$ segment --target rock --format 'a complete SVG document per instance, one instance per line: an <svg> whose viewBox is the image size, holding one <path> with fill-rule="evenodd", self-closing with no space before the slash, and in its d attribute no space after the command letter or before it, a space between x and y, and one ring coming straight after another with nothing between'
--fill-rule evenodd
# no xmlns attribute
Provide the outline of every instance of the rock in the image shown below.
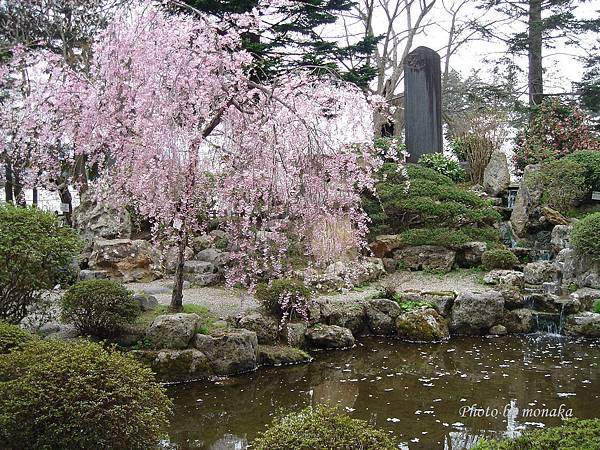
<svg viewBox="0 0 600 450"><path fill-rule="evenodd" d="M518 287L523 287L525 278L523 272L516 271L512 270L501 270L493 270L485 275L483 280L485 284Z"/></svg>
<svg viewBox="0 0 600 450"><path fill-rule="evenodd" d="M322 305L321 312L323 321L330 325L336 325L340 327L348 328L354 335L358 335L366 331L366 321L365 306L362 301L341 301L339 302L330 302Z"/></svg>
<svg viewBox="0 0 600 450"><path fill-rule="evenodd" d="M258 345L258 364L261 365L275 366L295 364L310 362L312 358L309 354L297 348L285 346L274 346Z"/></svg>
<svg viewBox="0 0 600 450"><path fill-rule="evenodd" d="M126 325L119 330L116 335L112 337L111 341L123 347L129 347L133 346L137 344L144 339L145 335L145 330L143 326L135 325Z"/></svg>
<svg viewBox="0 0 600 450"><path fill-rule="evenodd" d="M196 334L194 341L194 347L204 353L208 358L215 374L223 376L246 372L256 369L258 362L257 358L258 344L256 333L246 330L241 329L232 332L228 332L220 336L211 336L200 334Z"/></svg>
<svg viewBox="0 0 600 450"><path fill-rule="evenodd" d="M139 281L147 282L157 279L160 275L157 252L153 248L150 242L143 240L115 239L113 240L96 240L88 263L91 270L103 270L107 272L111 278L121 278L124 282Z"/></svg>
<svg viewBox="0 0 600 450"><path fill-rule="evenodd" d="M396 271L397 263L397 261L392 258L382 258L382 261L385 269L387 273L392 273Z"/></svg>
<svg viewBox="0 0 600 450"><path fill-rule="evenodd" d="M334 325L326 325L318 324L308 328L305 336L307 345L311 348L316 349L337 349L350 347L354 346L355 341L351 331L347 328Z"/></svg>
<svg viewBox="0 0 600 450"><path fill-rule="evenodd" d="M279 325L275 318L260 312L253 312L244 316L238 321L237 326L241 328L255 332L257 336L258 344L270 345L276 343L278 339L278 327Z"/></svg>
<svg viewBox="0 0 600 450"><path fill-rule="evenodd" d="M58 328L46 335L46 339L53 340L72 340L77 338L80 336L79 332L74 325L70 324L58 324Z"/></svg>
<svg viewBox="0 0 600 450"><path fill-rule="evenodd" d="M493 152L489 161L484 171L483 180L483 186L486 192L490 195L495 196L507 190L510 184L510 174L506 156L504 152L498 150Z"/></svg>
<svg viewBox="0 0 600 450"><path fill-rule="evenodd" d="M158 305L158 301L155 296L144 293L138 293L133 296L133 299L139 304L142 311L147 311L155 309Z"/></svg>
<svg viewBox="0 0 600 450"><path fill-rule="evenodd" d="M143 363L147 364L156 374L159 381L164 382L179 382L190 381L209 378L214 375L207 357L205 354L195 349L188 349L184 350L135 350L128 352L128 354Z"/></svg>
<svg viewBox="0 0 600 450"><path fill-rule="evenodd" d="M561 295L562 293L562 289L561 285L559 281L554 281L552 282L546 282L542 283L542 289L544 293L556 295Z"/></svg>
<svg viewBox="0 0 600 450"><path fill-rule="evenodd" d="M559 212L547 206L542 206L542 213L548 223L555 225L568 225L568 220Z"/></svg>
<svg viewBox="0 0 600 450"><path fill-rule="evenodd" d="M322 307L322 303L316 300L310 300L307 307L308 313L308 320L310 324L318 323L321 319L322 314L321 313Z"/></svg>
<svg viewBox="0 0 600 450"><path fill-rule="evenodd" d="M482 335L487 333L489 328L501 321L504 313L504 299L500 293L494 290L488 290L481 292L463 292L458 295L454 302L452 309L450 327L453 334L460 335Z"/></svg>
<svg viewBox="0 0 600 450"><path fill-rule="evenodd" d="M447 317L450 315L453 303L456 297L456 293L452 291L412 291L410 290L397 293L401 300L405 301L420 302L432 307L442 316Z"/></svg>
<svg viewBox="0 0 600 450"><path fill-rule="evenodd" d="M96 279L104 279L108 278L108 272L104 270L90 270L84 269L86 270L81 270L79 273L79 279L80 281L84 281Z"/></svg>
<svg viewBox="0 0 600 450"><path fill-rule="evenodd" d="M98 239L130 239L132 231L132 223L130 215L125 208L113 208L106 204L97 202L92 192L88 190L89 191L80 195L80 205L74 208L72 217L73 221L73 226L79 233L82 238L90 243Z"/></svg>
<svg viewBox="0 0 600 450"><path fill-rule="evenodd" d="M526 296L528 306L532 307L534 310L544 312L555 313L560 311L560 307L558 303L559 297L552 294L540 293L533 293Z"/></svg>
<svg viewBox="0 0 600 450"><path fill-rule="evenodd" d="M318 272L313 268L309 268L302 271L295 272L295 276L303 280L307 285L321 291L326 290L338 290L362 285L366 283L375 281L382 275L386 273L381 258L362 258L360 259L346 262L340 261L333 263L326 268L324 272Z"/></svg>
<svg viewBox="0 0 600 450"><path fill-rule="evenodd" d="M402 312L400 307L397 302L386 299L375 299L370 301L366 304L365 309L367 320L367 324L372 332L377 335L391 335L395 334L395 320Z"/></svg>
<svg viewBox="0 0 600 450"><path fill-rule="evenodd" d="M596 289L600 289L600 261L594 261L587 256L578 254L573 248L565 248L559 252L556 257L555 264L562 274L562 284L566 286L574 285L578 287L588 287Z"/></svg>
<svg viewBox="0 0 600 450"><path fill-rule="evenodd" d="M305 334L308 328L307 324L300 322L293 322L291 323L287 323L284 328L284 337L289 346L297 348L305 348Z"/></svg>
<svg viewBox="0 0 600 450"><path fill-rule="evenodd" d="M524 237L528 232L533 230L540 225L542 187L540 182L536 180L532 175L540 170L540 164L530 165L526 167L518 190L510 220L512 228L515 234L520 237Z"/></svg>
<svg viewBox="0 0 600 450"><path fill-rule="evenodd" d="M178 247L172 247L165 250L162 256L161 264L161 268L164 274L174 274L176 270L177 261L178 257ZM194 253L193 249L191 247L187 247L184 251L184 260L187 261L193 259Z"/></svg>
<svg viewBox="0 0 600 450"><path fill-rule="evenodd" d="M222 270L228 259L229 254L221 251L215 248L208 248L201 251L196 254L195 259L201 261L209 262L215 266L218 270Z"/></svg>
<svg viewBox="0 0 600 450"><path fill-rule="evenodd" d="M217 284L222 278L222 274L219 273L217 267L213 264L209 262L196 260L190 260L184 262L184 279L197 286L207 286Z"/></svg>
<svg viewBox="0 0 600 450"><path fill-rule="evenodd" d="M402 339L414 342L438 342L449 338L449 332L446 320L433 308L423 308L409 311L398 316L395 323L397 335Z"/></svg>
<svg viewBox="0 0 600 450"><path fill-rule="evenodd" d="M394 258L397 262L399 267L411 270L423 270L438 271L446 273L451 270L455 260L456 255L455 251L443 247L437 246L424 245L422 246L412 246L394 251Z"/></svg>
<svg viewBox="0 0 600 450"><path fill-rule="evenodd" d="M503 336L507 334L508 332L506 327L502 325L496 325L492 327L491 327L489 331L489 335Z"/></svg>
<svg viewBox="0 0 600 450"><path fill-rule="evenodd" d="M487 244L484 242L468 242L461 245L456 249L456 262L459 267L467 268L476 267L481 265L481 259L483 254L487 249Z"/></svg>
<svg viewBox="0 0 600 450"><path fill-rule="evenodd" d="M154 349L183 349L187 348L196 332L199 321L199 316L195 314L176 313L178 314L169 314L157 316L146 330L146 337Z"/></svg>
<svg viewBox="0 0 600 450"><path fill-rule="evenodd" d="M600 289L585 288L581 288L570 294L569 297L570 298L578 300L582 306L583 310L591 310L595 302L600 299Z"/></svg>
<svg viewBox="0 0 600 450"><path fill-rule="evenodd" d="M54 321L50 321L41 325L37 330L37 334L41 336L42 337L46 337L54 333L59 332L61 328L61 324L58 322Z"/></svg>
<svg viewBox="0 0 600 450"><path fill-rule="evenodd" d="M504 303L506 308L510 310L522 308L526 306L526 302L525 298L518 289L511 287L501 286L495 289L501 294L504 299Z"/></svg>
<svg viewBox="0 0 600 450"><path fill-rule="evenodd" d="M402 239L400 235L380 235L375 238L375 240L370 243L369 246L375 257L379 258L383 258L388 257L392 255L393 251L397 249L403 245Z"/></svg>
<svg viewBox="0 0 600 450"><path fill-rule="evenodd" d="M585 312L579 314L568 316L565 326L565 333L570 336L578 336L590 338L600 338L600 314L591 312Z"/></svg>
<svg viewBox="0 0 600 450"><path fill-rule="evenodd" d="M510 311L508 310L504 310L504 315L501 323L506 329L508 333L513 333L520 334L533 332L534 326L534 319L531 309L521 308Z"/></svg>
<svg viewBox="0 0 600 450"><path fill-rule="evenodd" d="M213 236L207 235L202 235L196 236L191 240L191 246L194 252L197 253L202 251L208 248L212 247L214 240Z"/></svg>
<svg viewBox="0 0 600 450"><path fill-rule="evenodd" d="M558 280L560 276L560 273L557 267L552 263L548 261L539 261L527 264L526 264L523 271L525 283L540 285L545 282L552 282Z"/></svg>

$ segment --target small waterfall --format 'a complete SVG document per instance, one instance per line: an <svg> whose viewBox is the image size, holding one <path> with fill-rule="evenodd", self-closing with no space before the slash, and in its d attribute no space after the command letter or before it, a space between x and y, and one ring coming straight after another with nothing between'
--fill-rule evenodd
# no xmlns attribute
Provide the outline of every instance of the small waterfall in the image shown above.
<svg viewBox="0 0 600 450"><path fill-rule="evenodd" d="M512 210L514 207L518 190L518 189L513 188L509 188L508 192L507 201L507 208Z"/></svg>
<svg viewBox="0 0 600 450"><path fill-rule="evenodd" d="M539 333L543 333L551 335L559 336L563 334L564 328L564 304L560 313L544 313L536 311L534 313L535 327L534 332Z"/></svg>

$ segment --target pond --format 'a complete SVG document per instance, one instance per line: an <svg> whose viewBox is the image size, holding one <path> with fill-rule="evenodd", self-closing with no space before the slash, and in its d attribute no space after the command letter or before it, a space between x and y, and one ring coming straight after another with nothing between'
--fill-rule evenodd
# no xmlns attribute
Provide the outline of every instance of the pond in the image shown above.
<svg viewBox="0 0 600 450"><path fill-rule="evenodd" d="M456 338L440 345L412 344L382 338L365 338L352 350L316 353L314 363L303 365L260 369L256 372L211 383L198 382L169 387L169 392L174 401L175 415L169 432L174 449L245 449L259 431L264 430L274 416L298 410L309 405L327 402L339 405L353 417L364 419L394 434L402 443L402 449L468 449L482 436L513 435L526 427L560 424L560 415L587 418L597 417L600 410L600 343L541 334L528 336L495 338Z"/></svg>

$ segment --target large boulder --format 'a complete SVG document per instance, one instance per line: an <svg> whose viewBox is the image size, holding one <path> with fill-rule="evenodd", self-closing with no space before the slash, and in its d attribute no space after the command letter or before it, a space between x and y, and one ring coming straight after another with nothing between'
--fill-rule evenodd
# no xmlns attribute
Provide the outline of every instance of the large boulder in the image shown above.
<svg viewBox="0 0 600 450"><path fill-rule="evenodd" d="M196 334L194 341L194 346L208 357L212 368L215 374L223 376L246 372L256 369L258 362L258 340L255 332L242 329L225 333L219 336L212 336L200 334Z"/></svg>
<svg viewBox="0 0 600 450"><path fill-rule="evenodd" d="M98 239L94 243L88 264L90 269L96 271L104 271L112 278L117 278L121 279L125 282L138 281L142 281L146 282L154 280L161 276L159 268L159 258L157 253L150 242L145 240L116 239L108 240Z"/></svg>
<svg viewBox="0 0 600 450"><path fill-rule="evenodd" d="M88 191L80 196L80 204L73 209L73 226L79 233L83 239L90 243L98 239L130 239L132 231L132 223L130 215L125 208L114 208L106 204L99 202L94 198L94 194Z"/></svg>
<svg viewBox="0 0 600 450"><path fill-rule="evenodd" d="M421 308L406 312L398 316L395 323L397 335L402 339L413 342L438 342L449 338L449 331L447 322L434 308Z"/></svg>
<svg viewBox="0 0 600 450"><path fill-rule="evenodd" d="M600 338L600 313L585 312L579 314L568 316L565 326L565 331L567 335L574 336L578 336L590 338Z"/></svg>
<svg viewBox="0 0 600 450"><path fill-rule="evenodd" d="M336 325L340 327L348 328L354 335L358 335L366 331L366 323L365 304L361 301L341 301L337 302L329 302L322 305L321 312L322 316L321 320L330 325Z"/></svg>
<svg viewBox="0 0 600 450"><path fill-rule="evenodd" d="M453 334L460 335L482 335L486 334L492 326L501 322L504 312L504 298L498 291L492 290L488 290L480 292L463 292L458 295L454 302L451 315L450 328Z"/></svg>
<svg viewBox="0 0 600 450"><path fill-rule="evenodd" d="M297 348L305 348L305 335L308 327L306 323L302 322L292 322L285 325L283 331L283 335L288 345Z"/></svg>
<svg viewBox="0 0 600 450"><path fill-rule="evenodd" d="M495 288L501 295L504 299L505 303L505 308L510 309L508 310L519 309L525 307L527 303L526 297L522 294L520 290L513 287L507 286L499 286Z"/></svg>
<svg viewBox="0 0 600 450"><path fill-rule="evenodd" d="M207 261L189 260L185 261L183 270L184 274L184 280L188 281L193 284L199 286L208 286L216 284L221 280L222 276L215 265Z"/></svg>
<svg viewBox="0 0 600 450"><path fill-rule="evenodd" d="M237 327L253 331L256 333L259 344L270 345L276 343L278 339L278 328L279 324L275 318L259 311L254 311L241 317L237 323Z"/></svg>
<svg viewBox="0 0 600 450"><path fill-rule="evenodd" d="M214 375L209 360L205 354L195 349L188 349L184 350L134 350L127 353L143 363L147 364L155 373L159 381L164 382L183 382L209 378Z"/></svg>
<svg viewBox="0 0 600 450"><path fill-rule="evenodd" d="M525 283L539 285L543 283L556 281L560 279L560 272L557 266L548 261L539 261L527 264L526 264L523 271Z"/></svg>
<svg viewBox="0 0 600 450"><path fill-rule="evenodd" d="M187 348L196 332L199 322L199 316L195 314L176 313L178 314L171 314L161 315L155 318L146 331L146 338L154 349L183 349Z"/></svg>
<svg viewBox="0 0 600 450"><path fill-rule="evenodd" d="M522 308L510 311L508 310L504 310L504 315L501 323L506 329L508 333L522 334L532 332L534 328L534 317L530 309Z"/></svg>
<svg viewBox="0 0 600 450"><path fill-rule="evenodd" d="M447 272L451 270L455 260L456 252L447 248L438 246L422 245L424 246L413 246L400 249L394 252L394 259L398 262L398 266L410 270L425 270Z"/></svg>
<svg viewBox="0 0 600 450"><path fill-rule="evenodd" d="M530 165L526 167L519 187L510 219L512 229L517 236L522 237L540 226L542 186L532 175L540 171L540 164L535 165Z"/></svg>
<svg viewBox="0 0 600 450"><path fill-rule="evenodd" d="M479 242L475 241L473 242L468 242L461 245L456 249L456 262L459 267L468 268L480 266L482 261L481 260L483 254L487 249L487 244L484 242Z"/></svg>
<svg viewBox="0 0 600 450"><path fill-rule="evenodd" d="M179 251L177 247L170 247L163 251L161 262L161 269L164 274L171 275L175 273L177 264L178 256L178 251ZM193 249L190 247L186 247L184 251L184 261L187 261L193 259L194 253Z"/></svg>
<svg viewBox="0 0 600 450"><path fill-rule="evenodd" d="M555 264L562 274L562 282L564 286L575 285L581 287L588 287L596 289L600 289L600 262L592 260L590 257L578 254L573 248L565 248L559 252L555 260Z"/></svg>
<svg viewBox="0 0 600 450"><path fill-rule="evenodd" d="M309 328L306 332L306 342L309 348L316 349L335 349L346 348L354 346L355 340L350 329L334 325L326 325L318 324Z"/></svg>
<svg viewBox="0 0 600 450"><path fill-rule="evenodd" d="M320 291L335 290L339 290L362 285L366 283L375 281L386 272L382 259L378 258L360 258L360 259L349 261L338 261L329 265L323 273L311 268L296 272L297 277L303 279L306 284Z"/></svg>
<svg viewBox="0 0 600 450"><path fill-rule="evenodd" d="M510 174L506 154L503 152L498 150L493 152L489 161L484 171L483 182L483 186L486 192L491 196L495 196L507 190L510 184Z"/></svg>
<svg viewBox="0 0 600 450"><path fill-rule="evenodd" d="M258 364L260 365L275 366L297 364L309 362L313 359L311 356L305 352L297 348L286 346L276 346L258 345Z"/></svg>
<svg viewBox="0 0 600 450"><path fill-rule="evenodd" d="M483 280L485 284L496 285L507 287L514 287L521 288L524 284L525 278L523 272L511 270L496 269L491 271L485 275Z"/></svg>
<svg viewBox="0 0 600 450"><path fill-rule="evenodd" d="M583 310L591 310L595 302L600 299L600 289L585 288L581 288L570 294L568 298L574 299L579 301L582 306Z"/></svg>
<svg viewBox="0 0 600 450"><path fill-rule="evenodd" d="M403 301L407 301L423 303L425 305L433 307L441 315L447 318L450 314L453 303L456 297L456 293L452 291L426 291L408 290L406 291L402 291L398 293L398 297Z"/></svg>
<svg viewBox="0 0 600 450"><path fill-rule="evenodd" d="M373 299L366 304L365 309L368 326L373 333L377 335L391 335L395 334L395 319L403 312L397 302L386 299Z"/></svg>
<svg viewBox="0 0 600 450"><path fill-rule="evenodd" d="M403 245L401 235L378 235L369 245L375 257L379 258L383 258L388 257L392 255L393 251L397 249Z"/></svg>

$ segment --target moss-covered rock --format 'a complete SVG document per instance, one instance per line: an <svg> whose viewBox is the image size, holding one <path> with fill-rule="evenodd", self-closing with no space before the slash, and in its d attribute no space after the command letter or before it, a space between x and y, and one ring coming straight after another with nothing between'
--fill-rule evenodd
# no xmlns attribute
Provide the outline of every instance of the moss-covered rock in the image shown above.
<svg viewBox="0 0 600 450"><path fill-rule="evenodd" d="M421 309L415 309L404 313L396 319L396 330L399 337L406 340L414 342L438 342L449 338L449 331L447 322L434 308L423 308Z"/></svg>
<svg viewBox="0 0 600 450"><path fill-rule="evenodd" d="M134 358L150 367L155 373L159 381L164 382L181 382L208 378L214 375L209 359L205 354L195 349L188 349L184 350L135 350L128 353Z"/></svg>
<svg viewBox="0 0 600 450"><path fill-rule="evenodd" d="M297 348L286 346L280 346L258 345L258 361L259 365L263 365L274 366L296 364L309 362L313 359L309 354Z"/></svg>

